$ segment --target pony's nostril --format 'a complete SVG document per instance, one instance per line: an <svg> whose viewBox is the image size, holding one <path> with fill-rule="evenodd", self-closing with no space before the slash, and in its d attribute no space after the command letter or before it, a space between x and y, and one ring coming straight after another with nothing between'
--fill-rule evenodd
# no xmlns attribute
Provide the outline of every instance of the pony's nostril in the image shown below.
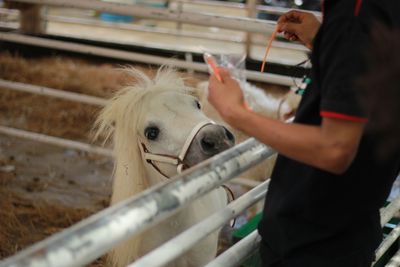
<svg viewBox="0 0 400 267"><path fill-rule="evenodd" d="M207 151L214 150L216 145L215 140L214 140L211 138L207 137L203 137L201 140L201 146L204 151Z"/></svg>
<svg viewBox="0 0 400 267"><path fill-rule="evenodd" d="M235 141L235 137L234 136L228 129L224 127L224 129L226 136L228 139L229 140L234 142Z"/></svg>

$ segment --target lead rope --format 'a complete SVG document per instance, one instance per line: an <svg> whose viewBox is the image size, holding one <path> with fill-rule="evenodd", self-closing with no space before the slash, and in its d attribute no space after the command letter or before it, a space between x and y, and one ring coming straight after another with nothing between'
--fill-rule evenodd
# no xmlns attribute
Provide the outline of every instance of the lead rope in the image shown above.
<svg viewBox="0 0 400 267"><path fill-rule="evenodd" d="M233 192L227 185L223 184L221 186L225 191L228 197L228 204L235 200L235 197ZM235 218L232 220L231 227L234 228L236 222L236 218Z"/></svg>

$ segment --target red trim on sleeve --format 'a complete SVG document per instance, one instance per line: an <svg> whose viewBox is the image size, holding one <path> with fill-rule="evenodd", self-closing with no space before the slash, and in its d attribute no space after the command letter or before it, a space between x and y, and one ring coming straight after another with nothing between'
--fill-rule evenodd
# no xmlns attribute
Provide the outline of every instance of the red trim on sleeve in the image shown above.
<svg viewBox="0 0 400 267"><path fill-rule="evenodd" d="M368 121L367 118L355 116L347 115L345 114L328 111L321 111L320 114L322 117L326 117L339 119L356 122L366 122Z"/></svg>
<svg viewBox="0 0 400 267"><path fill-rule="evenodd" d="M356 3L354 12L354 16L356 16L356 18L359 14L362 4L362 0L356 0Z"/></svg>
<svg viewBox="0 0 400 267"><path fill-rule="evenodd" d="M325 4L324 6L325 1L323 0L322 0L321 5L321 10L323 19L324 18L325 8Z"/></svg>

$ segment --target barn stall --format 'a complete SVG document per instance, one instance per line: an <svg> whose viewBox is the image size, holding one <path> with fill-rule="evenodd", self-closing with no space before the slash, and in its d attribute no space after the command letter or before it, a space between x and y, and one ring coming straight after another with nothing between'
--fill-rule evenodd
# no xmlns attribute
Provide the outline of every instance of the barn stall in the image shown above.
<svg viewBox="0 0 400 267"><path fill-rule="evenodd" d="M92 144L89 133L95 116L105 99L128 82L130 78L114 68L121 65L132 64L150 74L154 73L158 65L167 63L179 67L191 86L207 79L207 66L201 61L204 49L214 54L221 54L228 50L237 55L246 54L246 76L269 93L278 98L292 86L298 85L303 74L307 72L307 66L298 65L306 60L308 51L299 45L287 43L280 39L274 43L269 60L268 72L262 74L258 71L265 47L266 36L273 32L274 21L252 19L259 13L281 14L285 9L254 5L254 1L244 4L198 1L171 1L164 3L154 2L150 4L126 5L96 1L7 1L7 6L15 9L0 9L2 19L0 69L2 94L1 131L1 226L0 234L2 267L15 263L24 266L36 260L48 266L62 266L50 260L57 255L65 255L64 266L83 265L97 259L124 237L109 227L113 222L106 217L130 219L130 225L118 225L132 236L146 229L145 218L157 221L172 211L159 211L155 214L144 214L140 222L130 218L124 209L107 209L111 190L111 174L113 166L108 150ZM164 251L177 258L182 252L172 250L180 246L189 246L207 233L197 230L219 228L233 216L226 216L217 224L214 216L208 219L200 226L174 240L137 262L134 266L149 266L149 259L160 259L157 266L162 266ZM230 160L242 162L240 168L221 174L226 181L273 152L251 140L235 150L241 153L237 159L230 150L218 158L221 164L230 164ZM238 264L257 247L258 235L254 232L219 257L209 266L233 266ZM388 258L397 247L398 229L395 223L386 224L400 206L397 199L385 211L382 221L391 232L376 255ZM266 191L267 184L259 184L252 181L241 181L247 185L258 186L242 199L246 204L235 203L222 213L234 210L233 215L237 215L251 204L258 201ZM171 183L166 187L159 187L129 202L126 206L132 212L138 212L146 199L150 201L159 190L174 191L186 185ZM6 258L34 243L76 223L101 210L105 210L95 218L89 219L44 243L39 243L12 258ZM214 180L211 186L198 185L197 191L189 191L176 209L221 183ZM86 238L96 240L96 245L71 257L71 242L85 243ZM121 22L98 20L103 15L115 15L116 12L132 22ZM210 177L216 171L206 161L201 167L203 176ZM190 183L197 175L190 172L180 178ZM95 230L104 231L105 236L116 236L111 239L94 236ZM97 266L106 265L101 257L92 265ZM243 194L246 190L242 186L237 194ZM44 255L37 255L36 251L45 251ZM198 233L198 239L193 238L193 233ZM228 243L220 250L224 252Z"/></svg>

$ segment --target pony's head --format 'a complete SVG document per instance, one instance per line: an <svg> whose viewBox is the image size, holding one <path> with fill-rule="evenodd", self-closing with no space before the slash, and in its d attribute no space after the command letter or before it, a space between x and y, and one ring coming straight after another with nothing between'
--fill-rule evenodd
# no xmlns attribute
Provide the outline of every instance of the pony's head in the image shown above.
<svg viewBox="0 0 400 267"><path fill-rule="evenodd" d="M134 69L127 70L136 80L135 84L124 88L115 95L101 112L96 122L97 131L96 136L103 133L107 138L114 136L114 150L116 161L115 179L122 179L118 176L124 176L126 180L135 181L132 185L136 193L154 184L176 175L179 169L190 167L234 145L234 137L225 127L215 124L205 116L201 109L201 105L193 93L192 89L188 88L174 70L167 68L160 68L153 80L141 71ZM126 182L124 186L130 186Z"/></svg>

